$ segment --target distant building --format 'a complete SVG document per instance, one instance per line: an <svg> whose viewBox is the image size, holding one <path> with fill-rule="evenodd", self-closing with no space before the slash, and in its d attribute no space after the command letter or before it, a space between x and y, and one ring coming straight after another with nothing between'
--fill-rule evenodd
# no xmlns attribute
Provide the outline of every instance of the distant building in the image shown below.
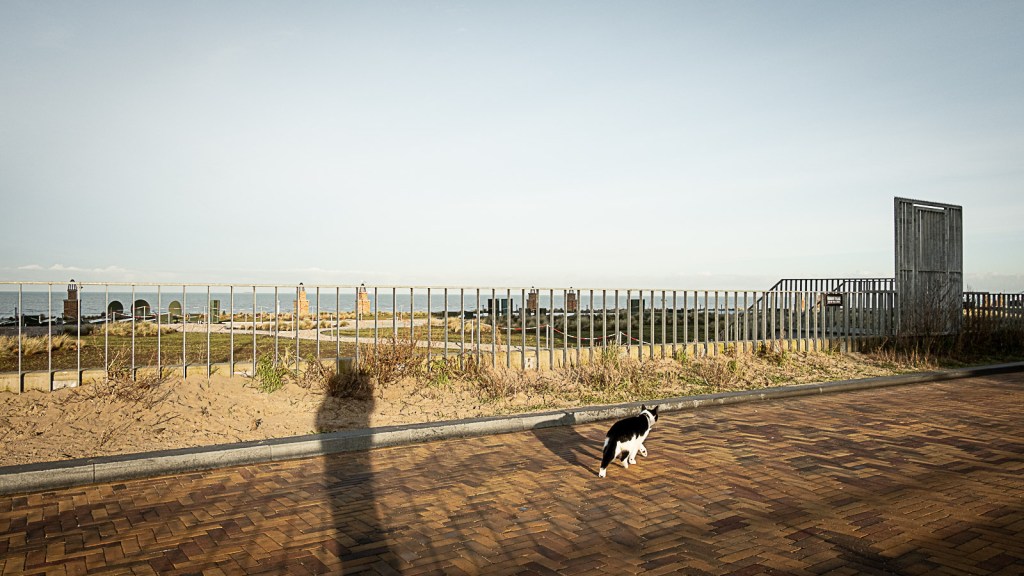
<svg viewBox="0 0 1024 576"><path fill-rule="evenodd" d="M526 309L528 312L537 313L539 310L539 291L536 289L531 289L527 295Z"/></svg>
<svg viewBox="0 0 1024 576"><path fill-rule="evenodd" d="M576 292L570 289L566 294L565 303L565 312L569 313L572 312L579 312L579 305Z"/></svg>
<svg viewBox="0 0 1024 576"><path fill-rule="evenodd" d="M510 300L507 298L487 298L487 310L489 314L504 315L508 313Z"/></svg>
<svg viewBox="0 0 1024 576"><path fill-rule="evenodd" d="M293 301L293 308L299 317L308 316L309 314L309 303L304 286L300 283L297 295L297 300Z"/></svg>
<svg viewBox="0 0 1024 576"><path fill-rule="evenodd" d="M72 278L67 288L67 299L64 300L63 319L67 321L77 321L79 317L81 308L81 303L78 297L79 287Z"/></svg>
<svg viewBox="0 0 1024 576"><path fill-rule="evenodd" d="M371 302L369 298L367 290L364 285L357 288L356 311L359 315L367 315L371 314Z"/></svg>
<svg viewBox="0 0 1024 576"><path fill-rule="evenodd" d="M107 317L115 319L119 316L124 316L124 306L119 300L115 300L110 302L107 308Z"/></svg>
<svg viewBox="0 0 1024 576"><path fill-rule="evenodd" d="M141 299L137 299L133 304L133 315L136 317L145 317L149 315L151 311L151 307L147 300Z"/></svg>

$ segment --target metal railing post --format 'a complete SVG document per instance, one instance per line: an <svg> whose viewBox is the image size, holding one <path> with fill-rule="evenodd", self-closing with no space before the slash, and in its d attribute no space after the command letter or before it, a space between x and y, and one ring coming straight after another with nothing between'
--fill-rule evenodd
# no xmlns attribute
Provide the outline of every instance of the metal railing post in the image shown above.
<svg viewBox="0 0 1024 576"><path fill-rule="evenodd" d="M252 356L251 360L252 368L251 376L255 378L257 363L257 337L256 333L257 325L257 289L254 284L252 287Z"/></svg>
<svg viewBox="0 0 1024 576"><path fill-rule="evenodd" d="M448 326L448 288L443 288L443 295L444 300L443 305L444 321L443 330L444 336L443 345L443 358L444 362L447 362L448 354L449 331Z"/></svg>
<svg viewBox="0 0 1024 576"><path fill-rule="evenodd" d="M18 303L16 312L17 336L17 358L19 389L19 393L24 393L26 390L25 381L25 377L23 369L23 332L22 327L24 319L23 296L23 285L19 283L18 294ZM81 348L80 338L76 343L77 347Z"/></svg>
<svg viewBox="0 0 1024 576"><path fill-rule="evenodd" d="M507 288L506 293L506 368L511 368L512 330L512 295L511 288Z"/></svg>
<svg viewBox="0 0 1024 576"><path fill-rule="evenodd" d="M209 381L212 375L211 332L211 327L213 319L213 315L211 293L211 287L207 285L207 299L206 338L207 381Z"/></svg>
<svg viewBox="0 0 1024 576"><path fill-rule="evenodd" d="M374 359L378 358L379 334L378 328L379 322L379 294L378 287L374 286L373 327L373 342L372 346Z"/></svg>
<svg viewBox="0 0 1024 576"><path fill-rule="evenodd" d="M491 288L491 301L489 314L492 326L491 335L491 360L492 368L496 369L497 363L498 344L500 337L498 321L498 314L500 314L500 307L497 302L497 289Z"/></svg>
<svg viewBox="0 0 1024 576"><path fill-rule="evenodd" d="M109 329L111 320L110 313L109 290L109 285L105 284L104 287L104 312L106 315L106 320L104 323L104 371L106 374L109 370ZM158 327L158 356L160 349L160 331ZM158 292L158 300L159 298L159 290Z"/></svg>
<svg viewBox="0 0 1024 576"><path fill-rule="evenodd" d="M594 314L594 289L589 289L589 304L588 308L589 320L589 329L588 352L588 361L593 362L594 356L594 323L595 319Z"/></svg>
<svg viewBox="0 0 1024 576"><path fill-rule="evenodd" d="M47 287L47 370L48 391L53 391L53 376L52 361L53 337L52 333L53 329L52 298L52 284L48 284Z"/></svg>
<svg viewBox="0 0 1024 576"><path fill-rule="evenodd" d="M550 287L549 292L548 315L548 326L546 332L546 346L548 350L549 364L549 368L553 370L555 368L554 353L554 289Z"/></svg>
<svg viewBox="0 0 1024 576"><path fill-rule="evenodd" d="M234 299L234 284L229 287L229 361L228 376L233 377L235 373L234 340L235 326ZM159 310L160 308L158 304L158 312L157 316L159 325L160 317Z"/></svg>
<svg viewBox="0 0 1024 576"><path fill-rule="evenodd" d="M526 292L524 287L521 291L521 304L519 314L521 338L521 369L525 371L526 367L526 353L527 349L526 334L526 318L527 314L526 299Z"/></svg>
<svg viewBox="0 0 1024 576"><path fill-rule="evenodd" d="M459 363L460 369L464 369L465 345L465 297L464 288L460 288L459 296L460 298L460 340Z"/></svg>
<svg viewBox="0 0 1024 576"><path fill-rule="evenodd" d="M431 288L427 286L426 290L427 306L427 350L426 354L427 360L427 368L428 372L432 372L433 369L432 364L432 311Z"/></svg>
<svg viewBox="0 0 1024 576"><path fill-rule="evenodd" d="M342 369L341 363L340 334L341 311L340 302L340 286L336 286L335 289L336 294L334 326L336 350L335 361L336 372L340 373ZM357 371L358 367L358 344L356 344L352 369ZM357 292L355 298L356 318L358 319L359 297L358 288L356 288ZM356 341L358 342L358 320L357 321Z"/></svg>
<svg viewBox="0 0 1024 576"><path fill-rule="evenodd" d="M355 288L355 334L353 362L352 370L358 372L360 366L360 335L361 307L360 299L361 289L366 287L361 285ZM336 297L339 303L337 314L336 332L337 344L336 342L338 360L336 361L339 369L341 368L340 341L340 330L341 326L340 321L340 288L337 289L339 295Z"/></svg>
<svg viewBox="0 0 1024 576"><path fill-rule="evenodd" d="M132 380L136 380L136 365L135 361L136 349L136 344L135 340L136 332L136 317L137 313L136 306L136 300L135 285L132 283L131 290L132 309L131 332L131 374ZM80 327L80 319L81 315L79 312L78 317L78 323ZM81 369L79 365L79 372Z"/></svg>

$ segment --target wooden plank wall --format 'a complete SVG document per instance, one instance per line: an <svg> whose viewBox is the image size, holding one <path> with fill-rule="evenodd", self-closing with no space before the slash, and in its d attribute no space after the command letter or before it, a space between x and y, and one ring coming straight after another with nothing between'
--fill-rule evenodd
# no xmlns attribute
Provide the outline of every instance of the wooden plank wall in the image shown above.
<svg viewBox="0 0 1024 576"><path fill-rule="evenodd" d="M896 197L894 203L895 247L895 279L899 313L898 325L900 332L906 334L923 333L946 334L958 331L962 317L963 285L962 206Z"/></svg>

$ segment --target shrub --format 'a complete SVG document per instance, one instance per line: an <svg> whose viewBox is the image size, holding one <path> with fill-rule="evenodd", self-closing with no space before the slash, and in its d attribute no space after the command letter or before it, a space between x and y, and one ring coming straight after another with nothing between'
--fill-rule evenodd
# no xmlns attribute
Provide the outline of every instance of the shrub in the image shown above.
<svg viewBox="0 0 1024 576"><path fill-rule="evenodd" d="M357 371L372 378L380 385L398 381L406 377L415 377L422 373L423 357L415 339L391 337L382 341L375 347L366 346L361 353Z"/></svg>
<svg viewBox="0 0 1024 576"><path fill-rule="evenodd" d="M340 372L327 366L320 359L310 359L306 363L300 384L304 387L316 389L331 397L364 400L372 399L373 389L371 380L366 374L356 370L344 370Z"/></svg>
<svg viewBox="0 0 1024 576"><path fill-rule="evenodd" d="M366 374L356 370L352 370L339 373L332 373L329 378L325 380L321 388L325 394L334 397L361 400L369 400L373 398L373 382Z"/></svg>
<svg viewBox="0 0 1024 576"><path fill-rule="evenodd" d="M162 372L154 372L148 371L133 374L130 367L129 352L124 350L120 350L115 352L108 362L104 374L103 379L94 386L91 393L94 399L114 398L120 401L139 404L146 409L150 409L166 399L172 390L163 386L168 381L168 377Z"/></svg>
<svg viewBox="0 0 1024 576"><path fill-rule="evenodd" d="M98 333L121 337L131 337L133 326L131 322L115 322L113 323L108 323L103 327L97 329ZM158 331L158 327L156 323L150 322L136 322L134 326L134 331L135 335L141 337L156 336ZM168 334L176 331L176 329L168 326L160 326L160 334Z"/></svg>
<svg viewBox="0 0 1024 576"><path fill-rule="evenodd" d="M47 341L45 337L22 337L22 354L27 357L32 355L46 353L47 349Z"/></svg>
<svg viewBox="0 0 1024 576"><path fill-rule="evenodd" d="M777 366L784 366L790 358L781 341L767 341L760 344L757 352L758 356Z"/></svg>
<svg viewBox="0 0 1024 576"><path fill-rule="evenodd" d="M23 357L46 353L49 345L49 349L55 351L67 349L73 350L77 349L78 342L77 338L63 334L58 334L51 337L43 336L32 337L26 336L21 336L21 353ZM18 353L18 336L0 336L0 357L15 357Z"/></svg>
<svg viewBox="0 0 1024 576"><path fill-rule="evenodd" d="M739 369L737 360L718 356L703 357L695 361L692 365L693 370L705 387L715 392L730 388L739 382Z"/></svg>
<svg viewBox="0 0 1024 576"><path fill-rule="evenodd" d="M52 338L51 345L51 350L57 351L66 349L69 350L76 350L78 346L78 342L77 339L65 334L60 334Z"/></svg>
<svg viewBox="0 0 1024 576"><path fill-rule="evenodd" d="M272 393L283 387L290 372L280 361L276 362L267 356L261 356L257 362L255 373L253 378L256 382L258 391L265 393Z"/></svg>
<svg viewBox="0 0 1024 576"><path fill-rule="evenodd" d="M525 390L527 381L527 374L520 370L503 366L496 368L478 366L474 361L466 366L471 366L469 379L477 386L481 398L485 401L495 401L512 397L518 393Z"/></svg>
<svg viewBox="0 0 1024 576"><path fill-rule="evenodd" d="M461 334L463 323L462 319L457 317L447 318L446 326L449 333L455 335ZM465 321L465 330L467 335L477 330L477 324L476 319L467 318ZM490 323L481 318L479 329L480 334L492 332L492 327Z"/></svg>
<svg viewBox="0 0 1024 576"><path fill-rule="evenodd" d="M60 332L62 334L77 337L79 334L84 337L93 334L95 331L95 325L91 324L82 324L80 327L76 324L69 324L63 326Z"/></svg>
<svg viewBox="0 0 1024 576"><path fill-rule="evenodd" d="M426 375L428 384L437 387L445 387L449 385L455 380L459 378L458 357L435 357L430 362Z"/></svg>
<svg viewBox="0 0 1024 576"><path fill-rule="evenodd" d="M559 369L560 376L568 382L582 387L586 390L608 396L609 400L618 399L634 399L650 396L656 389L659 383L664 380L666 373L659 371L658 363L651 361L641 362L635 358L622 355L620 346L610 346L601 350L600 354L591 363L570 364Z"/></svg>

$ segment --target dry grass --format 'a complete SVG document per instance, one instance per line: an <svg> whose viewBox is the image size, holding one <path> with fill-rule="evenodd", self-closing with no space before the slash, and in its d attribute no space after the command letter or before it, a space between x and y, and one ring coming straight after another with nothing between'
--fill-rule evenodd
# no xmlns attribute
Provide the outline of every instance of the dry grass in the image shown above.
<svg viewBox="0 0 1024 576"><path fill-rule="evenodd" d="M314 322L319 318L319 324L327 326L333 326L336 320L347 321L355 320L357 316L355 312L345 311L338 314L331 312L321 312L318 318L317 314L300 314L300 320L307 320ZM294 314L285 312L275 314L270 312L263 312L256 315L257 322L273 322L276 316L277 322L294 322ZM253 323L253 313L237 312L232 316L222 315L222 319L242 323ZM376 315L378 320L389 320L393 318L394 314L387 312L380 312ZM365 314L359 314L360 321L372 321L374 317L373 313ZM414 314L414 318L427 318L426 311L418 311ZM408 312L397 314L398 319L409 319Z"/></svg>
<svg viewBox="0 0 1024 576"><path fill-rule="evenodd" d="M558 370L558 378L572 387L576 387L583 397L612 402L623 400L648 397L668 378L675 375L668 372L677 372L678 364L671 362L665 363L648 361L642 362L636 358L624 355L622 349L616 345L601 350L592 362L568 365Z"/></svg>
<svg viewBox="0 0 1024 576"><path fill-rule="evenodd" d="M329 377L323 380L320 388L326 395L336 398L350 398L356 400L369 400L373 399L374 388L372 380L365 374L355 370L330 373Z"/></svg>
<svg viewBox="0 0 1024 576"><path fill-rule="evenodd" d="M464 381L476 386L482 399L493 402L520 394L540 395L542 403L534 407L543 407L548 396L562 401L604 403L653 399L674 396L725 392L897 374L972 363L999 362L1021 357L1024 352L1024 330L1005 328L993 331L990 324L966 324L962 335L938 347L935 338L924 344L896 346L891 342L876 347L865 353L841 353L836 347L815 351L793 350L783 341L765 342L754 353L745 353L732 346L718 354L693 356L680 355L673 359L639 359L614 346L600 350L593 360L539 373L509 369L483 369L464 359L460 370L456 358L436 359L428 372L434 385L451 381Z"/></svg>
<svg viewBox="0 0 1024 576"><path fill-rule="evenodd" d="M414 378L423 374L424 352L419 349L416 341L406 338L393 336L384 340L375 347L365 346L360 352L360 360L356 371L374 379L378 385L384 385L408 377Z"/></svg>
<svg viewBox="0 0 1024 576"><path fill-rule="evenodd" d="M757 355L769 363L780 367L784 366L790 358L783 341L774 341L762 342L758 348Z"/></svg>
<svg viewBox="0 0 1024 576"><path fill-rule="evenodd" d="M909 367L913 369L935 369L939 367L1000 362L1024 357L1024 327L1007 322L1001 323L992 319L968 316L963 319L963 324L959 333L951 335L922 332L918 335L882 339L864 346L873 359L898 368Z"/></svg>
<svg viewBox="0 0 1024 576"><path fill-rule="evenodd" d="M295 321L292 319L279 319L275 324L273 321L259 322L252 324L235 324L234 329L240 331L250 331L254 329L262 331L295 331ZM317 322L311 319L301 319L299 322L299 330L310 330L315 328L324 329L332 329L336 326L334 320L321 320ZM337 326L344 327L350 323L343 321Z"/></svg>
<svg viewBox="0 0 1024 576"><path fill-rule="evenodd" d="M95 332L101 334L118 337L130 337L133 332L133 326L132 322L117 322L106 324L102 327L95 328ZM157 323L150 322L136 322L134 325L134 334L138 337L145 337L156 336L159 330L159 334L169 334L177 331L174 327L160 326L158 331Z"/></svg>
<svg viewBox="0 0 1024 576"><path fill-rule="evenodd" d="M361 348L358 365L348 370L339 371L317 359L308 359L305 363L305 368L297 377L297 383L301 386L319 391L331 397L364 400L372 399L375 388L382 389L388 385L406 378L420 378L425 372L424 362L425 358L424 352L419 349L415 340L393 337L375 347L365 346Z"/></svg>
<svg viewBox="0 0 1024 576"><path fill-rule="evenodd" d="M448 333L457 335L462 333L463 325L462 319L458 318L448 318L446 324ZM477 329L476 321L471 319L466 319L464 324L466 333L471 333ZM481 321L479 328L479 333L490 333L493 327L489 324Z"/></svg>
<svg viewBox="0 0 1024 576"><path fill-rule="evenodd" d="M144 409L150 409L165 400L170 392L170 388L164 385L168 382L168 377L162 373L148 372L132 374L128 355L122 351L114 354L109 363L103 378L95 382L91 388L89 396L91 400L98 400L106 398L112 398L119 401L138 405Z"/></svg>
<svg viewBox="0 0 1024 576"><path fill-rule="evenodd" d="M318 369L317 387L334 397L371 398L375 387L379 393L395 382L410 378L432 394L471 390L481 402L507 404L514 411L526 401L532 410L585 402L600 404L742 390L907 372L927 366L918 361L897 363L880 356L838 354L832 351L812 352L786 350L781 343L770 343L754 353L741 353L732 347L717 355L689 357L681 355L675 359L637 359L616 346L603 349L590 361L538 372L476 362L473 354L436 357L426 366L424 349L407 339L398 339L378 348L375 355L371 349L363 350L358 369L340 376L325 368Z"/></svg>
<svg viewBox="0 0 1024 576"><path fill-rule="evenodd" d="M478 367L474 366L468 376L468 380L476 387L479 397L484 401L493 402L514 397L519 394L538 392L536 384L544 382L544 380L533 377L520 370L501 366L496 368L488 366Z"/></svg>
<svg viewBox="0 0 1024 576"><path fill-rule="evenodd" d="M371 378L358 370L343 370L339 372L336 368L330 367L321 360L310 358L306 363L298 382L301 387L315 390L333 398L347 398L357 400L369 400L373 398L373 384Z"/></svg>
<svg viewBox="0 0 1024 576"><path fill-rule="evenodd" d="M699 383L698 386L701 390L715 393L733 389L741 380L744 372L741 368L740 359L733 356L714 356L699 358L690 364L692 374Z"/></svg>
<svg viewBox="0 0 1024 576"><path fill-rule="evenodd" d="M73 337L66 334L59 334L51 337L43 336L30 337L26 336L21 336L21 352L24 357L47 353L48 349L56 352L63 350L76 350L78 341ZM16 357L18 353L18 336L0 336L0 357Z"/></svg>

